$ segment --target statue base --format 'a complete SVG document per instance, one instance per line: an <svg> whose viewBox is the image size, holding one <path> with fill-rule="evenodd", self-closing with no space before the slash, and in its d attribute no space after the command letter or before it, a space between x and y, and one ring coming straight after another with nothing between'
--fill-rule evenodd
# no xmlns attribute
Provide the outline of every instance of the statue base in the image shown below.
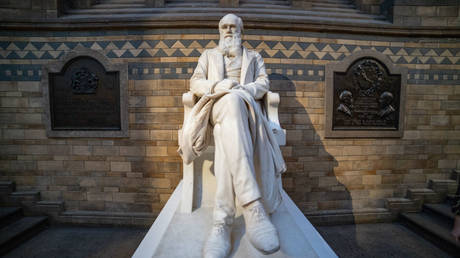
<svg viewBox="0 0 460 258"><path fill-rule="evenodd" d="M181 182L134 253L133 258L162 257L168 258L175 257L202 257L202 249L212 225L212 207L202 207L195 210L190 214L179 213L179 208L182 189L182 182ZM237 211L232 231L232 251L229 257L338 257L283 190L282 195L283 201L277 211L270 216L279 233L281 249L272 255L264 255L252 246L245 234L245 224L241 211Z"/></svg>

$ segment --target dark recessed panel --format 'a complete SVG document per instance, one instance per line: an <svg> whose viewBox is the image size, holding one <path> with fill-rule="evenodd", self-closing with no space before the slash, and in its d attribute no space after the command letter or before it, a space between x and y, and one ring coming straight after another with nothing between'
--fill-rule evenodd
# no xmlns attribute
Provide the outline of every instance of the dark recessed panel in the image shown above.
<svg viewBox="0 0 460 258"><path fill-rule="evenodd" d="M397 131L399 127L399 121L401 86L401 75L391 75L383 64L377 60L372 58L362 58L353 63L346 72L334 72L333 83L333 104L332 131L347 130L382 130Z"/></svg>
<svg viewBox="0 0 460 258"><path fill-rule="evenodd" d="M49 82L51 117L51 126L52 130L121 130L120 105L120 97L119 72L106 72L103 66L96 60L90 57L84 56L75 58L68 62L60 73L49 73Z"/></svg>

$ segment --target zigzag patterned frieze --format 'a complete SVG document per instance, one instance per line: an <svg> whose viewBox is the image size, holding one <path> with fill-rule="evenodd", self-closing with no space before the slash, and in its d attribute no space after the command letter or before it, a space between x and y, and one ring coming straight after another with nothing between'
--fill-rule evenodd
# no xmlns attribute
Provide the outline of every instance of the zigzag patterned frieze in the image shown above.
<svg viewBox="0 0 460 258"><path fill-rule="evenodd" d="M69 42L0 41L0 59L58 59L66 52L74 49L78 46L100 51L110 58L150 58L173 57L199 57L204 49L213 48L218 44L216 39L167 39L163 40L117 40ZM247 40L242 43L247 48L256 50L265 58L273 58L299 60L312 60L339 61L356 51L371 49L386 54L395 64L436 64L445 65L460 64L460 48L440 48L377 46L307 42L260 40Z"/></svg>
<svg viewBox="0 0 460 258"><path fill-rule="evenodd" d="M129 80L177 79L182 79L189 80L196 65L196 62L160 63L152 63L132 62L128 64L128 76ZM325 65L283 64L266 64L266 69L269 76L270 80L312 81L324 81L325 77ZM460 85L460 70L424 69L408 69L407 80L409 84L430 85ZM0 64L0 81L41 81L42 65L34 64Z"/></svg>

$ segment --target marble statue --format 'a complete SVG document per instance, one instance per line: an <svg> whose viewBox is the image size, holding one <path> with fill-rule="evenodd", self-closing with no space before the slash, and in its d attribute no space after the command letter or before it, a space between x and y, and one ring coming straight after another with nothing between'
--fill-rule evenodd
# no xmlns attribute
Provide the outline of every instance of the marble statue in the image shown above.
<svg viewBox="0 0 460 258"><path fill-rule="evenodd" d="M269 214L273 213L281 202L281 174L287 169L275 137L269 128L269 123L259 102L269 90L269 82L262 57L255 51L249 50L241 45L243 28L243 23L240 17L228 13L219 22L220 41L218 47L206 50L202 53L190 82L191 91L200 98L192 110L189 119L184 122L183 133L179 151L185 163L189 163L205 149L210 139L209 134L212 129L215 145L214 172L216 179L216 191L213 215L213 225L203 249L203 257L227 257L231 251L232 245L230 237L236 209L236 203L242 207L246 226L246 233L252 245L264 254L275 253L280 247L278 232L272 223Z"/></svg>

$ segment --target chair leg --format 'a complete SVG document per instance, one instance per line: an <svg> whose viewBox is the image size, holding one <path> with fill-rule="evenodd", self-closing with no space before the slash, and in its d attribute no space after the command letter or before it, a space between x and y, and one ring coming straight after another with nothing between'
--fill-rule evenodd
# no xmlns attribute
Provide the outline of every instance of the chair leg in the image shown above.
<svg viewBox="0 0 460 258"><path fill-rule="evenodd" d="M193 162L189 164L188 165L184 163L183 164L183 179L182 198L180 206L180 212L183 213L189 214L193 211L193 207L194 185L194 162Z"/></svg>

